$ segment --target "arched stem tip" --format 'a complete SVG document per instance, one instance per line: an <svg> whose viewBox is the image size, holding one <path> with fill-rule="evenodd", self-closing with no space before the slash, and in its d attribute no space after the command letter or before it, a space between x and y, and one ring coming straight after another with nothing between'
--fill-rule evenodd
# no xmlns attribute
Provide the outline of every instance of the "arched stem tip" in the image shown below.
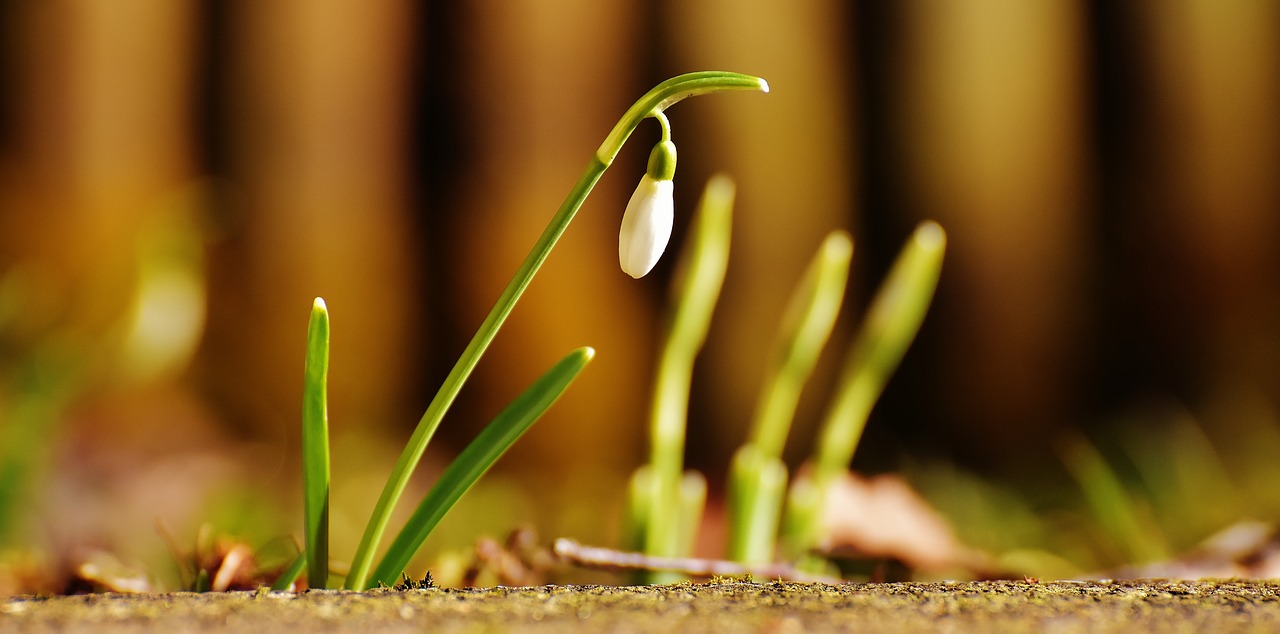
<svg viewBox="0 0 1280 634"><path fill-rule="evenodd" d="M597 151L595 158L606 167L611 164L625 141L644 118L657 116L672 105L688 97L729 90L752 90L769 93L769 85L764 79L749 75L724 71L700 71L677 76L660 83L635 102L613 128Z"/></svg>

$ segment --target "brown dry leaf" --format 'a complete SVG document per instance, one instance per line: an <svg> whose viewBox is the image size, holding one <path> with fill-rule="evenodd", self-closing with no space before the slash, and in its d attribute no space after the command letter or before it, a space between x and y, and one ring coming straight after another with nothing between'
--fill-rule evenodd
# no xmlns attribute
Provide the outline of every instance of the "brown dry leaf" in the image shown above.
<svg viewBox="0 0 1280 634"><path fill-rule="evenodd" d="M1244 519L1210 536L1190 551L1173 560L1130 566L1108 572L1105 576L1117 579L1144 578L1196 579L1215 578L1270 579L1280 578L1280 530L1272 523Z"/></svg>
<svg viewBox="0 0 1280 634"><path fill-rule="evenodd" d="M826 552L852 552L862 557L897 559L915 570L938 571L960 568L979 570L984 557L960 543L943 517L931 507L902 479L893 475L882 475L866 478L846 471L827 489L823 515L823 540L819 547Z"/></svg>
<svg viewBox="0 0 1280 634"><path fill-rule="evenodd" d="M556 562L548 548L540 544L537 532L528 526L512 530L503 544L487 537L481 537L475 542L473 560L460 583L464 587L475 587L479 585L529 586L546 584L550 570L554 567ZM495 583L481 583L491 580Z"/></svg>
<svg viewBox="0 0 1280 634"><path fill-rule="evenodd" d="M155 591L152 584L144 572L135 567L127 565L112 554L105 551L96 550L87 554L82 562L75 567L74 574L66 589L67 593L91 592L146 593Z"/></svg>

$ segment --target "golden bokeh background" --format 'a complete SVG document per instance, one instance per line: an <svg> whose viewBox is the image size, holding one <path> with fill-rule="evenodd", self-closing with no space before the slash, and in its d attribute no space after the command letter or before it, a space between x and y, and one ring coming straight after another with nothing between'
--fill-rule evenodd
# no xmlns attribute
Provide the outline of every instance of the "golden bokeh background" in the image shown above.
<svg viewBox="0 0 1280 634"><path fill-rule="evenodd" d="M397 452L444 375L617 117L651 84L684 71L721 68L765 76L772 94L726 94L686 101L669 112L680 153L676 242L707 176L723 170L739 183L731 269L692 393L689 462L718 485L732 450L742 441L774 329L801 270L827 231L848 227L855 239L855 284L836 339L844 342L869 294L915 222L935 218L950 232L949 250L934 311L870 425L855 467L893 471L905 457L951 461L982 472L1032 479L1055 468L1055 439L1151 401L1178 403L1209 428L1244 418L1274 420L1280 385L1280 5L1268 0L867 2L377 1L25 0L0 7L0 477L11 478L3 542L110 548L142 558L158 516L183 540L203 521L267 536L298 530L298 426L305 326L312 297L324 296L334 320L330 408L334 441L335 557L351 548ZM573 346L594 345L599 355L582 378L441 529L441 548L527 520L549 534L612 542L627 475L643 460L647 393L671 259L637 283L616 267L616 227L657 129L646 123L603 179L463 391L414 481L419 490L515 394ZM835 345L804 402L787 456L803 457L840 355Z"/></svg>

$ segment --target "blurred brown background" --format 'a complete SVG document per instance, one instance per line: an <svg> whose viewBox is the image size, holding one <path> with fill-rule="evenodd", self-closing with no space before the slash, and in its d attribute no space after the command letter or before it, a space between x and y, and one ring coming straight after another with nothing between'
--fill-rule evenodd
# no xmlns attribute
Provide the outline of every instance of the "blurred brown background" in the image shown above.
<svg viewBox="0 0 1280 634"><path fill-rule="evenodd" d="M855 467L892 471L906 458L951 461L985 473L1032 479L1057 468L1053 445L1065 430L1105 427L1115 414L1152 400L1181 404L1208 428L1247 417L1273 420L1280 386L1280 5L1269 0L866 2L381 2L282 0L272 2L27 0L0 7L0 479L14 511L0 525L8 544L54 528L52 540L114 547L150 538L150 519L161 516L183 540L201 520L271 535L296 530L298 425L304 331L311 298L323 295L333 315L332 415L336 554L349 552L398 450L449 367L617 117L653 83L680 72L715 68L758 74L771 82L772 95L725 94L683 102L669 112L679 150L677 239L706 177L724 170L739 183L733 254L724 295L694 385L688 461L716 482L743 435L781 307L822 235L843 226L855 235L855 286L838 336L842 341L912 225L936 218L952 238L937 301L920 338L872 419ZM529 520L550 533L609 543L627 475L643 459L646 394L671 258L638 283L616 268L617 224L657 128L646 123L593 193L446 419L416 480L421 486L518 391L573 346L594 345L599 355L580 381L442 528L441 545ZM788 455L803 457L841 351L834 345L803 407Z"/></svg>

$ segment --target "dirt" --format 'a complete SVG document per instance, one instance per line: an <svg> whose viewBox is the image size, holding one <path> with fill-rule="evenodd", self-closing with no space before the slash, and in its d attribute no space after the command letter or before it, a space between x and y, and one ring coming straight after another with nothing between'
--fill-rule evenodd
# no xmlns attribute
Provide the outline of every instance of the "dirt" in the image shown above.
<svg viewBox="0 0 1280 634"><path fill-rule="evenodd" d="M1206 582L994 582L914 584L813 584L732 582L645 587L555 586L461 590L408 590L277 592L182 593L138 595L110 594L49 597L12 597L0 599L0 632L60 632L77 630L112 633L161 631L188 632L298 631L348 633L429 631L434 632L736 632L790 633L828 631L889 632L1171 632L1280 631L1280 582L1228 581Z"/></svg>

